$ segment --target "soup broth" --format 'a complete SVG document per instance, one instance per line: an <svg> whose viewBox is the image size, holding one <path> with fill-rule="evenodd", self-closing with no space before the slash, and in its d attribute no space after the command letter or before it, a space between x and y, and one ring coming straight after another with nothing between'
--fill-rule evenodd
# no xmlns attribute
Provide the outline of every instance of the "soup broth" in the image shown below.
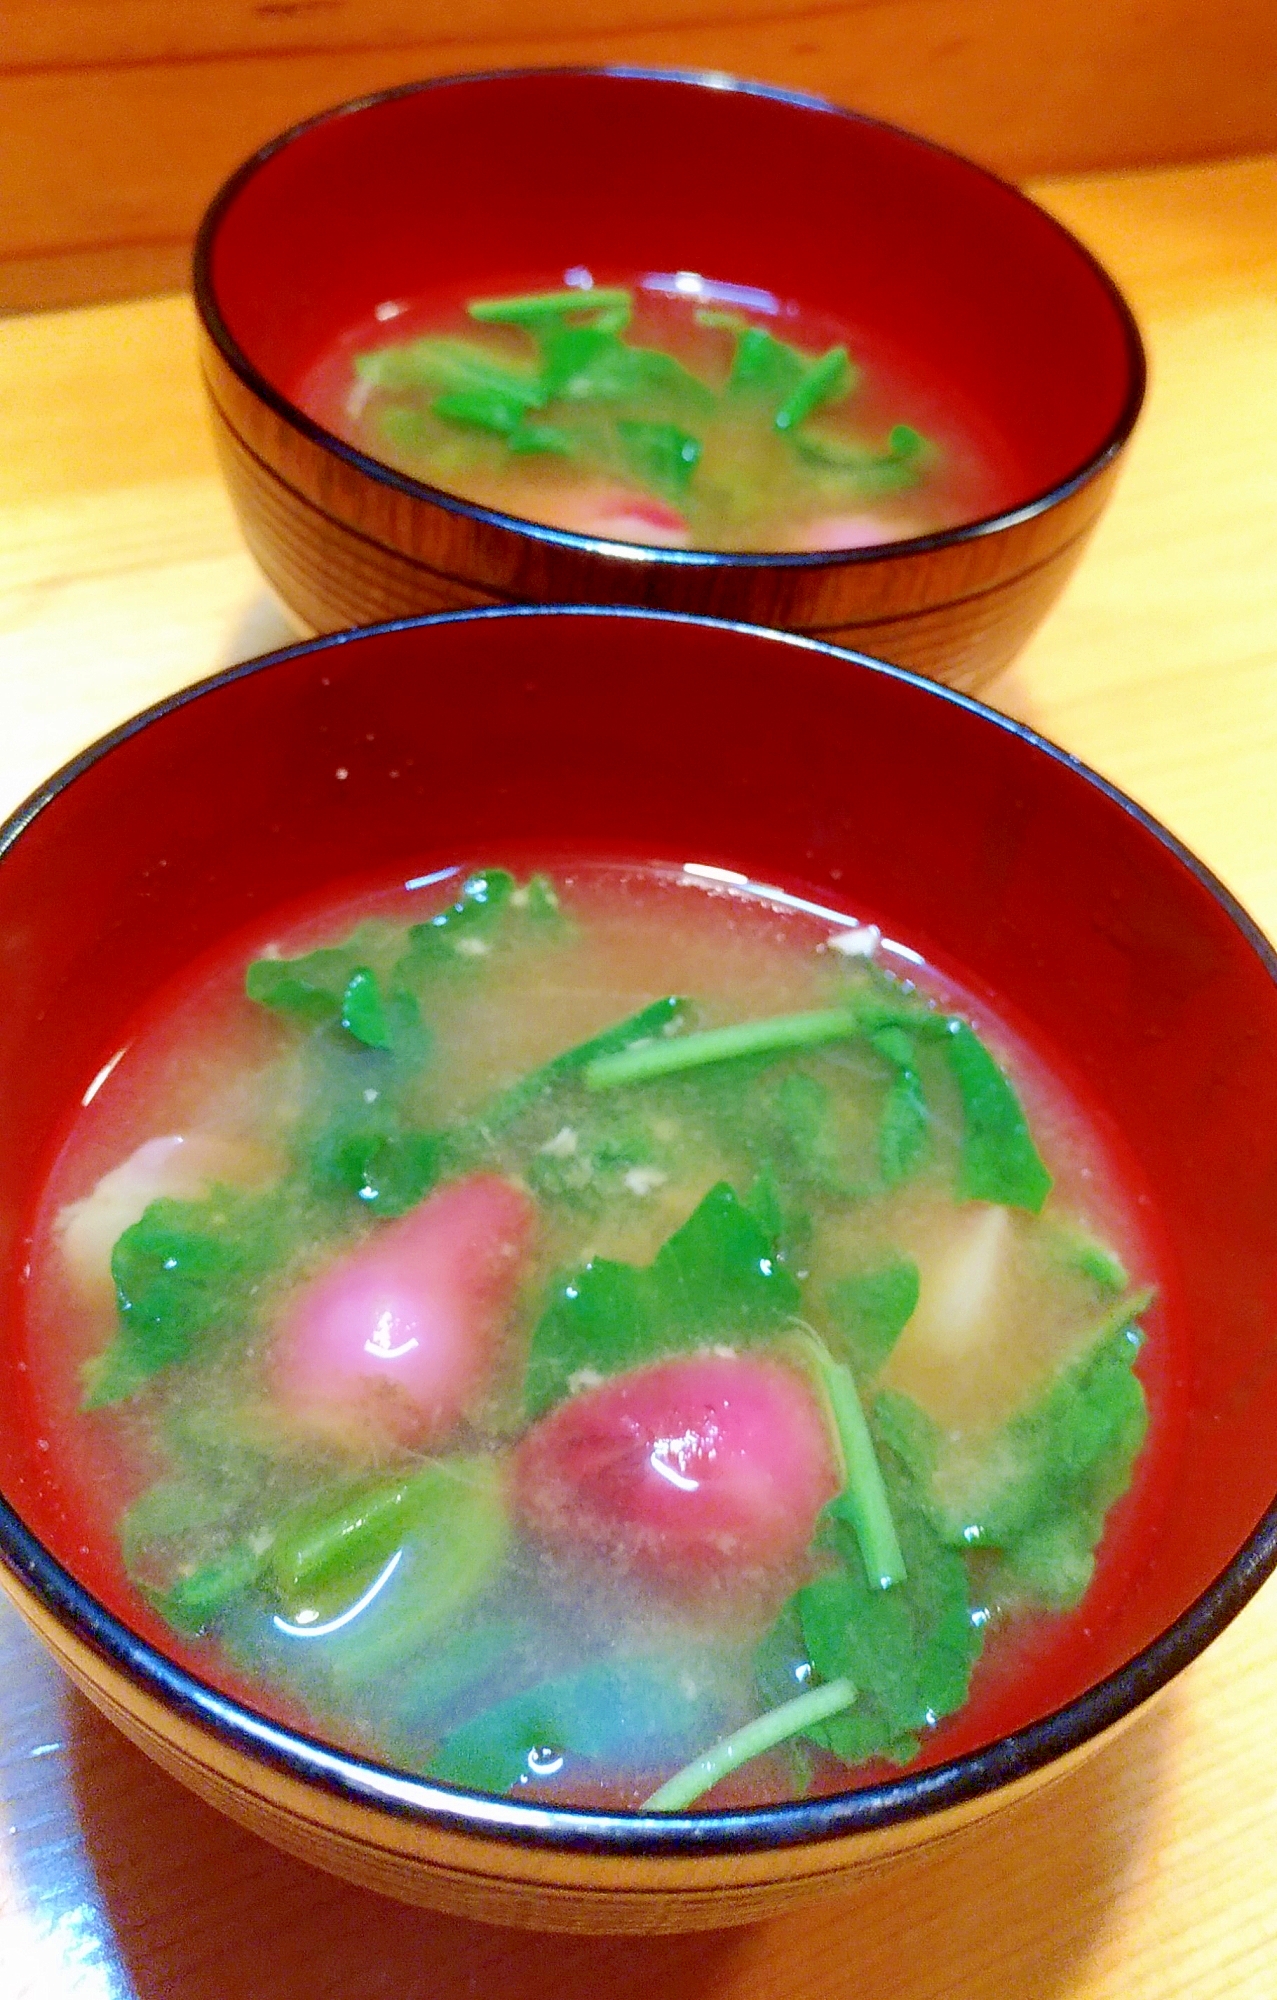
<svg viewBox="0 0 1277 2000"><path fill-rule="evenodd" d="M1089 1615L1118 1512L1147 1511L1158 1442L1157 1353L1142 1352L1150 1254L1094 1129L1012 1033L875 930L715 871L589 864L530 874L456 868L292 922L225 955L156 1009L87 1106L55 1168L37 1224L30 1328L42 1423L77 1476L85 1519L108 1524L129 1579L201 1671L340 1743L410 1770L479 1789L660 1811L837 1790L1024 1720Z"/></svg>
<svg viewBox="0 0 1277 2000"><path fill-rule="evenodd" d="M529 288L485 300L452 296L387 302L319 359L295 392L301 406L361 450L416 478L498 511L594 536L659 546L732 551L837 550L905 539L981 518L1006 503L1006 445L879 332L847 326L750 288L719 285L687 273L648 275L631 284L600 285L580 270L560 289Z"/></svg>

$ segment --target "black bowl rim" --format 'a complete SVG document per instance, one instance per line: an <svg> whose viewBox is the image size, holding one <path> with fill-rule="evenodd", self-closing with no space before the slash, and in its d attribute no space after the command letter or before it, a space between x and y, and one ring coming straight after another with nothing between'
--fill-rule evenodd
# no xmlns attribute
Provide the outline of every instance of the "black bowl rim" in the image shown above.
<svg viewBox="0 0 1277 2000"><path fill-rule="evenodd" d="M921 1820L984 1798L1071 1754L1121 1724L1195 1659L1241 1611L1277 1566L1277 1497L1217 1576L1170 1626L1122 1666L1066 1705L989 1745L937 1766L829 1797L744 1810L696 1814L648 1815L535 1805L436 1783L338 1750L307 1734L278 1725L205 1683L135 1634L56 1561L9 1502L0 1496L0 1561L58 1623L139 1689L231 1749L329 1795L459 1835L603 1856L689 1858L817 1845ZM0 863L27 826L85 771L135 734L210 693L304 655L316 655L390 633L507 618L621 618L734 631L900 681L1017 739L1030 753L1062 766L1130 817L1208 892L1277 983L1277 953L1227 888L1153 816L1084 763L1026 726L963 693L890 664L800 635L742 623L642 608L564 604L486 608L393 620L305 641L227 669L170 695L101 738L56 772L0 826Z"/></svg>
<svg viewBox="0 0 1277 2000"><path fill-rule="evenodd" d="M192 271L194 298L204 326L227 365L246 387L291 429L378 485L468 519L523 536L547 547L586 552L622 564L651 563L664 570L811 570L896 561L988 537L1037 519L1084 487L1122 452L1140 415L1147 386L1147 357L1133 312L1111 275L1075 234L1010 181L951 149L887 121L842 107L818 95L705 70L624 65L561 65L482 71L423 79L345 101L294 125L259 148L223 183L203 216L194 244ZM667 84L758 97L881 130L952 161L1013 195L1063 238L1097 278L1117 318L1126 350L1128 385L1124 403L1106 437L1071 473L1019 505L951 528L890 543L839 551L799 552L683 550L612 541L538 523L474 503L402 473L355 448L305 414L251 362L222 317L212 276L213 247L221 223L242 187L280 151L318 126L401 97L452 87L531 78L538 76L603 78Z"/></svg>

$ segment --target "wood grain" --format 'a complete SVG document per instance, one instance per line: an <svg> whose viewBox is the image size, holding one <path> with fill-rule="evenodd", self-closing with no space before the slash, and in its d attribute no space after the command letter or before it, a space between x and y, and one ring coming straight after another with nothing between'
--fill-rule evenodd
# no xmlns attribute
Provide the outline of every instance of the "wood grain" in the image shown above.
<svg viewBox="0 0 1277 2000"><path fill-rule="evenodd" d="M1277 1586L1270 1586L1136 1730L1052 1795L867 1887L736 1934L634 1942L529 1939L399 1907L316 1874L235 1828L172 1784L85 1705L7 1611L0 1607L0 1990L7 2000L565 2000L645 2000L657 1993L675 2000L1270 2000L1277 1987ZM1034 191L1107 261L1139 312L1152 355L1152 395L1112 505L1058 607L993 695L1138 796L1222 875L1273 937L1277 927L1277 159L1036 186ZM0 324L0 811L102 729L184 682L289 635L238 537L203 422L189 302L168 299Z"/></svg>
<svg viewBox="0 0 1277 2000"><path fill-rule="evenodd" d="M601 1989L620 2000L660 1993L676 2000L1271 2000L1277 1953L1277 1855L1268 1836L1277 1752L1261 1720L1261 1743L1235 1726L1235 1714L1267 1715L1277 1659L1277 1594L1270 1587L1176 1688L1124 1736L1060 1785L953 1842L909 1856L810 1910L734 1932L659 1939L544 1939L405 1908L316 1872L230 1824L149 1763L75 1693L5 1605L0 1605L0 1670L6 1727L0 1763L0 1955L7 2000L392 2000L588 2000Z"/></svg>
<svg viewBox="0 0 1277 2000"><path fill-rule="evenodd" d="M1054 601L1085 548L1113 484L1116 460L1051 509L993 535L869 567L830 565L819 570L667 569L561 549L403 495L356 470L287 426L234 375L206 338L201 344L219 460L249 547L271 586L306 631L326 632L397 617L506 603L617 602L784 627L878 656L974 692L1007 665Z"/></svg>
<svg viewBox="0 0 1277 2000"><path fill-rule="evenodd" d="M1002 183L902 134L853 118L825 117L781 99L616 75L539 73L410 90L319 121L267 156L220 208L199 252L194 281L206 332L200 346L224 474L253 553L274 588L308 628L322 632L414 613L506 603L617 603L775 626L840 641L973 690L1005 666L1063 585L1106 501L1143 394L1144 362L1125 308L1070 239ZM814 286L823 309L872 339L912 338L966 417L924 426L942 439L932 485L902 498L919 535L885 547L775 559L754 551L669 553L568 538L448 498L395 472L432 473L411 449L376 467L335 440L350 422L299 379L378 300L419 298L422 287L500 291L513 238L529 268L726 268L781 298ZM943 462L959 470L985 427L1000 437L966 531L928 544L924 532L954 504ZM443 222L436 191L465 145L483 145ZM851 488L810 501L818 510L873 505ZM376 414L357 427L362 451L378 455ZM599 155L588 187L572 187L578 160ZM474 245L492 239L492 264L476 266ZM647 155L648 177L635 181L632 162Z"/></svg>
<svg viewBox="0 0 1277 2000"><path fill-rule="evenodd" d="M816 91L926 133L1012 175L1207 157L1277 144L1277 15L1269 1L1115 0L1100 8L1075 0L1038 8L1023 0L612 0L604 13L594 0L472 0L461 15L393 0L211 0L175 8L165 0L3 0L0 111L0 310L122 296L173 281L201 211L230 168L273 134L332 103L418 77L522 64L618 62L714 68Z"/></svg>

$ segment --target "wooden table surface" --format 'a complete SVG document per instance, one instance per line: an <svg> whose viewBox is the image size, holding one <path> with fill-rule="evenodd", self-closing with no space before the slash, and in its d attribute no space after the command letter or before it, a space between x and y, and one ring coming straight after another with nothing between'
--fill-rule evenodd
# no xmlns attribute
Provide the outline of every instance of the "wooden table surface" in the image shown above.
<svg viewBox="0 0 1277 2000"><path fill-rule="evenodd" d="M1118 1744L1045 1797L806 1912L743 1931L643 1942L537 1939L407 1910L331 1881L228 1825L153 1768L69 1689L5 1606L0 1608L0 1996L28 2000L558 2000L930 2000L1272 2000L1277 1991L1277 1581ZM1034 191L1098 252L1130 295L1151 347L1152 394L1117 497L1065 599L993 697L1120 783L1187 840L1277 937L1277 159L1043 184ZM215 473L200 407L189 302L177 297L0 324L0 812L101 730L184 682L284 641L288 633L242 546Z"/></svg>

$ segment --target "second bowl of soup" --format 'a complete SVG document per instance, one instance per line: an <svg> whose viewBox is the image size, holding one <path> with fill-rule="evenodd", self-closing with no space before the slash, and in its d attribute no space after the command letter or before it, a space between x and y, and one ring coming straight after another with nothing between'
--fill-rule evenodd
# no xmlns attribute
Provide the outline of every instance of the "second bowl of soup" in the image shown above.
<svg viewBox="0 0 1277 2000"><path fill-rule="evenodd" d="M305 625L322 630L383 615L517 601L625 602L760 620L855 644L962 685L976 685L1011 657L1063 584L1105 500L1143 396L1141 343L1119 294L1079 244L1011 187L935 146L822 103L721 78L550 70L442 80L349 105L285 136L244 165L209 210L195 255L205 365L223 462L251 544L272 583Z"/></svg>

